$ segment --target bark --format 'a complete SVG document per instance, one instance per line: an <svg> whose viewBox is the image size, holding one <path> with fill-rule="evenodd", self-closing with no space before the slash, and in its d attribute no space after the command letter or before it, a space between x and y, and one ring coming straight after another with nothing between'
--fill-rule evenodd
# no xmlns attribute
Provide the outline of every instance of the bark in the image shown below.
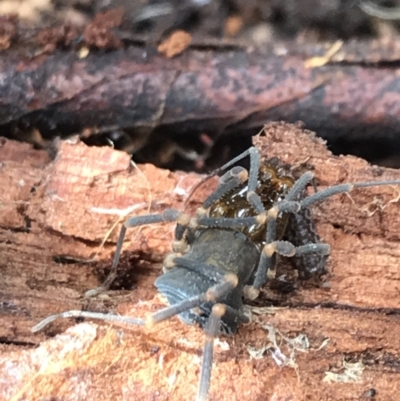
<svg viewBox="0 0 400 401"><path fill-rule="evenodd" d="M384 41L349 42L328 58L329 46L308 46L299 44L279 43L265 51L254 50L245 46L194 44L179 56L169 59L157 53L156 49L143 43L125 42L121 49L91 50L85 58L76 49L58 50L51 54L41 53L35 57L29 56L20 49L11 48L2 52L0 67L2 78L0 85L0 123L3 134L14 135L36 128L44 138L75 133L94 127L102 132L131 128L131 135L139 134L144 137L158 127L163 136L191 136L204 132L214 138L219 134L254 133L267 121L284 120L291 122L301 120L325 138L355 140L361 137L390 138L397 134L399 122L399 80L397 72L400 52L398 42L389 38ZM326 58L322 63L309 62L314 56ZM64 29L60 34L69 35Z"/></svg>
<svg viewBox="0 0 400 401"><path fill-rule="evenodd" d="M128 154L107 148L90 148L72 141L60 143L57 156L52 162L45 152L32 149L29 145L3 140L0 147L1 201L0 217L1 277L0 287L2 322L0 336L3 345L0 357L0 399L15 401L25 399L96 400L151 399L170 400L193 399L197 388L204 334L199 328L185 325L175 318L149 329L88 322L77 324L69 320L58 320L40 333L32 334L29 329L47 315L71 309L110 311L141 317L163 306L152 284L161 271L160 260L169 250L173 232L172 225L157 225L129 231L120 265L121 276L115 288L128 288L132 291L117 291L89 301L81 298L85 291L98 285L110 265L118 228L114 230L102 247L101 242L120 215L130 209L131 215L160 212L167 207L181 207L189 192L201 177L194 174L174 173L147 165L132 168ZM293 279L294 290L286 294L267 284L257 307L253 307L253 323L242 327L235 337L221 337L216 346L210 399L219 400L355 400L371 394L372 389L384 400L395 399L400 389L399 368L400 340L395 334L400 330L398 301L399 293L399 188L391 186L353 190L352 194L333 197L312 208L322 240L332 247L326 280L331 286L318 287ZM343 182L400 179L400 172L372 166L357 157L334 157L313 134L293 125L271 124L255 142L265 156L276 156L288 163L307 166L314 170L320 188ZM214 180L197 190L187 208L192 212L212 189ZM287 358L285 367L279 367L270 355L278 347ZM275 349L273 336L267 330L274 330L276 336ZM286 266L277 268L279 277ZM49 340L71 326L68 331Z"/></svg>

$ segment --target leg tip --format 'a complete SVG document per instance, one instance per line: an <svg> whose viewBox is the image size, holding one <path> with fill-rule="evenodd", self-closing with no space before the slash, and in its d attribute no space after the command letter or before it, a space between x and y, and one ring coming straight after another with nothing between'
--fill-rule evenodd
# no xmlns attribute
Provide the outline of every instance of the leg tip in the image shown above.
<svg viewBox="0 0 400 401"><path fill-rule="evenodd" d="M106 291L106 288L101 286L99 287L86 291L84 295L84 298L91 298L96 296Z"/></svg>
<svg viewBox="0 0 400 401"><path fill-rule="evenodd" d="M255 300L259 295L259 290L251 286L245 286L243 290L244 297L250 300Z"/></svg>

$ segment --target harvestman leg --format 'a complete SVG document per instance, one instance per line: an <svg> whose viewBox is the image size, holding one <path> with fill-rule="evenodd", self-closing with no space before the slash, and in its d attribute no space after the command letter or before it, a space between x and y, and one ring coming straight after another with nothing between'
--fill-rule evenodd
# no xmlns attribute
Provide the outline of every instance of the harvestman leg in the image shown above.
<svg viewBox="0 0 400 401"><path fill-rule="evenodd" d="M259 150L255 147L251 147L241 154L234 158L224 165L216 170L196 185L189 196L201 185L210 178L220 173L233 165L237 162L249 156L250 158L250 169L248 173L245 168L237 166L232 168L220 177L220 184L217 188L203 203L196 211L196 218L192 220L185 226L177 224L176 233L176 240L173 248L174 252L181 252L187 245L183 237L185 232L190 226L194 229L200 226L205 227L238 228L255 224L254 218L210 218L206 217L208 209L217 201L230 191L248 180L247 199L257 213L262 214L265 210L261 198L256 192L260 162Z"/></svg>
<svg viewBox="0 0 400 401"><path fill-rule="evenodd" d="M244 152L231 160L220 168L215 171L219 172L223 171L237 162L249 156L250 158L250 165L248 183L248 188L246 197L249 202L253 207L257 213L261 213L265 210L260 197L255 191L257 186L258 176L260 164L260 156L259 152L257 148L253 146L248 149Z"/></svg>
<svg viewBox="0 0 400 401"><path fill-rule="evenodd" d="M236 287L238 283L238 277L234 274L222 274L216 271L210 266L205 267L209 270L214 270L214 280L218 282L211 287L204 293L190 298L173 305L167 307L157 312L152 314L145 319L133 318L110 314L73 310L53 315L48 317L32 328L32 332L37 332L58 318L79 317L97 319L105 321L111 321L140 326L155 324L207 302L216 302L222 298ZM225 304L218 303L214 304L209 318L204 328L206 337L204 346L203 357L197 401L203 401L207 399L209 391L213 357L213 347L214 339L217 335L220 329L220 324L221 318L226 312L236 316L239 322L247 322L249 318ZM204 266L189 263L187 267L197 271L203 270Z"/></svg>
<svg viewBox="0 0 400 401"><path fill-rule="evenodd" d="M374 3L369 0L359 1L359 7L367 14L371 16L379 18L385 20L395 21L400 19L400 7L384 7Z"/></svg>
<svg viewBox="0 0 400 401"><path fill-rule="evenodd" d="M314 178L313 173L307 172L300 177L293 186L285 198L285 199L279 202L267 212L266 244L262 251L254 282L252 286L246 289L246 296L251 299L257 298L260 289L267 280L269 271L275 268L273 255L278 254L285 256L301 256L310 253L317 253L327 258L330 252L330 245L323 243L311 243L296 247L289 242L281 241L275 241L276 235L276 220L279 214L283 212L290 213L295 213L302 209L307 208L313 204L326 199L334 195L349 192L354 188L358 188L385 185L399 185L400 181L392 180L377 182L364 182L349 184L339 184L322 190L297 201L295 200L298 196Z"/></svg>
<svg viewBox="0 0 400 401"><path fill-rule="evenodd" d="M85 297L91 297L107 290L114 280L117 274L117 268L121 253L123 243L126 233L127 228L131 228L143 225L165 222L171 222L178 221L183 215L182 213L174 209L167 209L161 214L146 215L133 217L126 220L121 228L117 243L116 249L113 260L110 273L102 285L85 293Z"/></svg>
<svg viewBox="0 0 400 401"><path fill-rule="evenodd" d="M203 179L196 184L192 189L185 203L186 204L196 190L207 181L216 175L221 173L229 168L239 161L249 156L250 158L249 183L247 199L253 206L256 211L260 214L260 205L262 205L261 200L257 194L252 195L255 191L257 184L259 165L260 167L260 159L259 152L257 148L253 146L248 149L231 160L224 165L218 168L213 171ZM239 167L233 167L230 171L234 169ZM220 198L216 198L214 201L218 200ZM220 179L222 180L223 175ZM243 168L243 170L248 171ZM229 172L225 174L229 174Z"/></svg>
<svg viewBox="0 0 400 401"><path fill-rule="evenodd" d="M183 241L182 246L173 247L174 252L180 251L186 247L182 236L191 223L193 229L199 226L212 227L219 227L219 224L213 225L216 219L207 218L207 212L210 207L230 191L248 180L248 184L247 199L258 214L265 210L260 197L255 191L257 186L260 159L258 149L253 146L227 163L207 177L206 180L230 167L238 161L250 155L250 171L248 172L245 168L237 166L233 167L219 178L220 184L214 192L208 196L201 206L196 210L196 218L189 223L187 227L177 227L176 234L176 239ZM221 227L230 227L237 228L243 225L247 225L245 218L242 224L242 219L230 219L218 218L217 221L227 221L227 226L222 225ZM199 184L195 186L194 191L205 181L203 179ZM233 224L229 225L231 221Z"/></svg>
<svg viewBox="0 0 400 401"><path fill-rule="evenodd" d="M220 183L216 190L210 194L196 211L196 218L186 220L186 224L178 223L175 232L175 240L172 247L174 252L184 252L187 248L188 245L184 236L185 233L188 229L197 227L197 218L205 216L212 204L222 198L227 193L241 184L247 181L248 177L247 170L241 167L234 167L220 177L219 181Z"/></svg>
<svg viewBox="0 0 400 401"><path fill-rule="evenodd" d="M220 184L213 193L209 195L203 203L201 209L205 210L212 206L212 204L219 200L227 193L241 184L247 181L248 177L248 173L246 169L242 167L236 166L231 169L219 178Z"/></svg>

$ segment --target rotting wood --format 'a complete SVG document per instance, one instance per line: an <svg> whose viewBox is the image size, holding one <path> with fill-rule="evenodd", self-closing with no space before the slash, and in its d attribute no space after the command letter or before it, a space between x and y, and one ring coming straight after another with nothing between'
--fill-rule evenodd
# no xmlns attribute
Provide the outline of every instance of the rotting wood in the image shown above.
<svg viewBox="0 0 400 401"><path fill-rule="evenodd" d="M176 318L150 329L87 323L76 325L71 321L58 321L41 333L32 335L28 329L49 314L73 308L112 311L139 317L163 307L151 283L161 271L158 261L169 248L173 226L144 227L139 234L132 231L127 238L121 272L130 268L134 283L133 292L83 302L78 296L99 283L99 271L109 265L115 244L115 232L99 254L97 263L55 264L54 255L66 255L78 259L90 258L99 248L99 243L117 217L101 213L110 208L123 210L133 205L144 205L132 213L145 214L150 203L152 212L181 205L185 195L198 180L198 176L159 170L150 165L138 166L147 180L130 165L128 155L108 148L88 148L81 144L61 143L56 160L50 161L45 153L33 150L29 146L3 141L0 148L2 209L0 219L2 327L0 337L11 344L32 345L47 340L37 349L7 352L3 349L0 359L0 376L7 378L7 387L0 387L0 399L19 400L28 397L31 401L54 397L71 400L142 399L193 399L197 386L203 335L201 329L184 325ZM281 307L254 316L254 322L241 328L235 337L221 337L216 349L211 394L214 400L242 399L248 401L270 399L319 400L358 400L373 387L383 400L395 398L400 389L399 371L400 343L395 334L400 328L398 303L400 270L397 263L400 256L398 198L400 189L395 187L379 187L353 191L350 198L345 195L337 196L313 208L321 238L332 246L332 256L328 265L330 288L319 288L297 284L299 290L282 296ZM400 179L400 172L371 166L356 157L333 157L318 138L296 126L284 124L268 125L265 137L255 138L264 155L279 157L288 163L313 165L320 187L343 182L390 179ZM294 352L296 368L276 366L268 350L262 359L251 359L247 348L259 349L269 345L265 324L271 325L286 337L306 336L310 344L308 352ZM350 363L362 362L363 370L352 376L355 383L325 382L326 372L345 374L344 360ZM201 187L189 207L195 208L210 189ZM282 352L289 357L288 343L277 334ZM133 268L128 265L137 253L149 262L144 267L136 257ZM69 332L50 340L46 337L61 331L68 326L74 326ZM85 167L78 163L84 157Z"/></svg>

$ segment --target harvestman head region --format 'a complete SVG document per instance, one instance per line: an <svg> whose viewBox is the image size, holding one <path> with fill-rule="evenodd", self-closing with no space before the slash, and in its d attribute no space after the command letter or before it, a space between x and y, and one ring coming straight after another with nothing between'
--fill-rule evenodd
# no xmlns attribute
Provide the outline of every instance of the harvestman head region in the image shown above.
<svg viewBox="0 0 400 401"><path fill-rule="evenodd" d="M221 333L234 335L239 325L250 321L244 310L244 299L255 300L268 280L275 277L277 255L291 258L300 278L305 280L327 273L326 265L330 250L329 244L323 243L317 233L309 207L337 194L349 193L355 188L360 188L387 185L400 185L400 180L348 183L328 187L310 194L306 190L315 180L314 174L308 171L297 175L277 159L261 160L259 150L253 146L214 172L219 178L219 184L192 216L175 209L166 209L163 213L131 217L124 222L120 232L110 274L101 286L86 293L88 298L107 290L115 278L123 243L127 229L144 225L172 222L176 223L175 236L172 246L173 252L166 256L163 263L163 274L156 279L154 285L168 302L168 306L144 318L132 318L111 314L73 310L49 316L32 329L35 333L58 318L75 317L90 318L141 326L153 325L177 315L184 323L198 325L205 331L205 342L197 396L196 401L208 400L212 372L214 339ZM247 156L250 160L250 170L235 165Z"/></svg>

